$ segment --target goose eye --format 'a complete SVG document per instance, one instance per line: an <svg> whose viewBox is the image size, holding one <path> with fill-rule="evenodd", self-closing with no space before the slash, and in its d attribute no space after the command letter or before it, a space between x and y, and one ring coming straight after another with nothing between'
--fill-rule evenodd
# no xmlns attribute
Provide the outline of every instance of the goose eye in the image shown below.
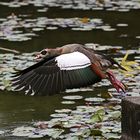
<svg viewBox="0 0 140 140"><path fill-rule="evenodd" d="M46 50L42 50L41 53L43 55L44 55L48 52Z"/></svg>

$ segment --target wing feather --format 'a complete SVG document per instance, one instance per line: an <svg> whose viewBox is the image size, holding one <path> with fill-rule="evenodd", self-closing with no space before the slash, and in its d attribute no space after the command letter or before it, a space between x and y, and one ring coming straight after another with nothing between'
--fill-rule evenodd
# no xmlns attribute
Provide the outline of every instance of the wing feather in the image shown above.
<svg viewBox="0 0 140 140"><path fill-rule="evenodd" d="M60 79L60 91L64 91L64 84L63 75L63 71L61 69L59 73Z"/></svg>
<svg viewBox="0 0 140 140"><path fill-rule="evenodd" d="M100 77L96 75L96 74L92 69L90 64L82 66L79 65L76 70L76 67L71 67L64 69L62 69L58 66L55 58L52 59L49 59L46 63L45 60L44 60L22 71L18 73L17 77L14 78L13 82L13 86L16 86L16 89L27 92L26 93L26 94L35 95L51 95L53 94L62 92L68 89L83 87L94 84L96 82L100 81L101 79ZM79 61L80 62L81 62L80 58Z"/></svg>
<svg viewBox="0 0 140 140"><path fill-rule="evenodd" d="M51 75L48 75L46 80L45 83L45 84L42 90L40 91L42 91L42 95L49 95L50 93L49 94L50 90L49 84L51 81Z"/></svg>
<svg viewBox="0 0 140 140"><path fill-rule="evenodd" d="M91 69L92 68L88 67L87 68L75 70L60 70L49 74L43 73L43 74L35 72L33 72L31 76L25 78L24 76L21 76L21 80L23 79L25 80L21 81L20 80L17 82L18 86L17 85L16 89L20 90L20 89L24 91L28 89L27 95L28 94L34 95L32 94L39 95L50 95L61 92L65 91L67 89L77 88L81 87L85 87L101 80L101 78L96 75ZM15 83L14 83L15 86L17 84ZM47 71L47 66L46 69ZM22 88L24 89L21 89Z"/></svg>
<svg viewBox="0 0 140 140"><path fill-rule="evenodd" d="M21 90L21 88L25 86L26 88L26 90L29 84L36 76L35 72L34 74L33 72L29 77L28 73L27 75L23 75L20 77L18 77L18 81L17 79L13 84L13 85L15 88L15 90ZM23 88L22 90L24 90ZM28 83L28 84L27 85L27 83Z"/></svg>

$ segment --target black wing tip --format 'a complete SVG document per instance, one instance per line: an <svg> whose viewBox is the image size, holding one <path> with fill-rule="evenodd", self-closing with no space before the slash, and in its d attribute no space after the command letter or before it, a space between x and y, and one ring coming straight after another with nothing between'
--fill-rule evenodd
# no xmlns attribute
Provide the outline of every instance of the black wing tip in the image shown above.
<svg viewBox="0 0 140 140"><path fill-rule="evenodd" d="M19 71L17 72L13 72L11 76L12 78L16 78L17 76L21 75L21 72Z"/></svg>

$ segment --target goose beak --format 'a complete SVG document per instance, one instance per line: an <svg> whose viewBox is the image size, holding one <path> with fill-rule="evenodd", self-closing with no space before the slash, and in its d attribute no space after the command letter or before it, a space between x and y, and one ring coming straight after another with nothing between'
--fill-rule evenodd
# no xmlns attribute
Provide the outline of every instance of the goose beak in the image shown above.
<svg viewBox="0 0 140 140"><path fill-rule="evenodd" d="M41 60L40 59L46 56L47 52L48 49L45 49L41 51L36 55L35 59L37 60Z"/></svg>
<svg viewBox="0 0 140 140"><path fill-rule="evenodd" d="M37 54L39 55L36 55L35 59L37 60L42 58L41 55L42 54Z"/></svg>
<svg viewBox="0 0 140 140"><path fill-rule="evenodd" d="M126 86L120 81L116 78L112 71L107 71L107 74L110 81L114 87L117 91L119 93L121 93L121 90L124 94L126 91Z"/></svg>

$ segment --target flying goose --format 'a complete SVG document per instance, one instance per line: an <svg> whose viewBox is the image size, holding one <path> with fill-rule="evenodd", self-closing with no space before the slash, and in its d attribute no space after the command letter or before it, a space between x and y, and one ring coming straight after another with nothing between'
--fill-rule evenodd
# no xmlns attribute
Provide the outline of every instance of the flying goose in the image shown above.
<svg viewBox="0 0 140 140"><path fill-rule="evenodd" d="M122 91L125 92L125 87L123 83L116 79L116 78L112 71L109 70L110 67L115 64L118 65L119 68L123 69L120 65L111 58L108 56L89 48L87 48L83 45L79 44L70 44L60 47L52 49L48 48L47 48L43 50L38 54L36 58L41 60L35 64L27 68L16 73L15 77L12 81L12 86L14 86L16 90L25 92L25 94L36 95L52 95L58 93L64 92L67 89L71 89L75 88L86 87L95 83L99 82L103 79L106 78L110 80L111 84L115 87L118 92Z"/></svg>

